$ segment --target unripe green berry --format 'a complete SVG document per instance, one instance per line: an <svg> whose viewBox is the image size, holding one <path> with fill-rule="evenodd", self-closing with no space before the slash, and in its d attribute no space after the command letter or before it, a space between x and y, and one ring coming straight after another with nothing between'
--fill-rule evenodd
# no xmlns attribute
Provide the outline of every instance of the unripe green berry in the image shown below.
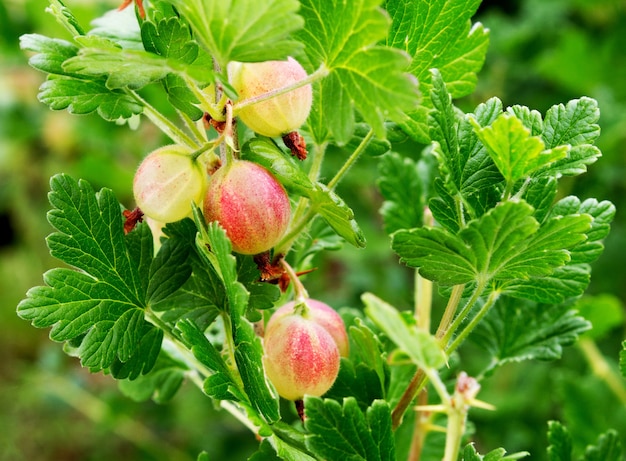
<svg viewBox="0 0 626 461"><path fill-rule="evenodd" d="M192 156L190 151L183 146L175 145L167 145L152 152L143 160L135 174L133 182L133 193L137 205L145 215L157 221L166 223L177 221L190 215L192 210L191 206L192 202L200 204L206 188L206 176L202 166Z"/></svg>
<svg viewBox="0 0 626 461"><path fill-rule="evenodd" d="M252 162L241 160L234 160L216 171L210 178L204 201L204 214L207 222L217 221L225 230L236 253L253 255L264 252L276 245L285 232L289 223L291 213L289 197L281 184L264 168Z"/></svg>
<svg viewBox="0 0 626 461"><path fill-rule="evenodd" d="M296 301L289 302L278 308L273 314L266 327L266 333L276 326L282 318L291 315L301 315L323 327L331 336L337 345L341 356L346 358L349 354L349 341L344 323L340 315L333 308L322 302L308 297L304 302L306 306L302 310L302 312L295 312Z"/></svg>
<svg viewBox="0 0 626 461"><path fill-rule="evenodd" d="M339 351L333 338L323 327L311 320L298 315L289 315L279 319L274 327L265 333L264 342L265 353L263 359L266 374L276 389L279 395L290 400L301 400L305 395L320 396L327 392L333 384L338 374L340 363Z"/></svg>
<svg viewBox="0 0 626 461"><path fill-rule="evenodd" d="M281 136L298 129L306 120L310 112L312 101L312 90L311 85L306 85L289 92L242 108L236 114L250 129L264 136L273 137ZM242 63L234 62L229 65L230 82L239 95L239 101L250 99L294 84L306 78L306 72L298 62L292 57L285 61L270 61L255 63Z"/></svg>

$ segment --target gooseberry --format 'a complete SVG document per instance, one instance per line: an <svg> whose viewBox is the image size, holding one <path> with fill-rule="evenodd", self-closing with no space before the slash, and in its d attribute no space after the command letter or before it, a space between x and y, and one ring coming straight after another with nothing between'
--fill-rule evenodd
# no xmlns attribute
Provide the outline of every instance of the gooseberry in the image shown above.
<svg viewBox="0 0 626 461"><path fill-rule="evenodd" d="M264 351L263 362L267 376L274 386L281 397L290 400L301 400L305 395L320 396L327 392L335 381L339 371L340 357L337 345L328 331L311 319L296 314L280 317L272 328L266 331L264 338Z"/></svg>
<svg viewBox="0 0 626 461"><path fill-rule="evenodd" d="M312 101L312 90L311 85L305 85L281 95L243 107L235 113L250 129L262 135L270 137L282 136L299 128L306 120L310 112ZM270 61L254 63L246 63L232 62L229 66L230 82L239 95L239 101L250 99L294 84L306 78L306 72L296 60L290 57L285 61Z"/></svg>
<svg viewBox="0 0 626 461"><path fill-rule="evenodd" d="M253 255L267 251L276 245L286 230L289 223L291 212L289 198L284 188L269 171L255 163L243 160L233 160L217 170L210 178L204 201L204 214L207 222L217 221L224 229L232 244L234 252Z"/></svg>
<svg viewBox="0 0 626 461"><path fill-rule="evenodd" d="M276 326L275 325L279 324L279 320L290 315L301 315L305 318L309 319L321 326L329 333L337 345L341 357L347 357L349 353L349 342L344 322L336 310L324 303L314 299L308 298L304 300L305 306L301 312L295 312L296 301L292 301L285 304L278 308L273 314L266 327L266 333Z"/></svg>
<svg viewBox="0 0 626 461"><path fill-rule="evenodd" d="M200 204L206 188L206 175L202 165L193 158L189 149L179 145L168 145L155 150L145 157L135 174L133 182L133 191L136 204L146 216L163 223L167 223L177 221L190 215L192 210L192 202Z"/></svg>

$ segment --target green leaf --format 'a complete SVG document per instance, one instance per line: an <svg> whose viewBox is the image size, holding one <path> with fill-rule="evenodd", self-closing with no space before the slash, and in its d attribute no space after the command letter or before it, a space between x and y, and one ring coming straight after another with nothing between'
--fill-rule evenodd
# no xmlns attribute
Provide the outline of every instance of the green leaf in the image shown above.
<svg viewBox="0 0 626 461"><path fill-rule="evenodd" d="M355 219L352 209L334 192L321 183L317 183L316 187L311 196L312 206L333 229L337 234L343 238L349 243L358 248L365 248L366 241L364 235Z"/></svg>
<svg viewBox="0 0 626 461"><path fill-rule="evenodd" d="M497 303L491 309L485 318L477 327L472 335L474 341L490 353L493 368L512 362L517 362L525 360L555 360L561 357L563 347L573 344L582 333L590 329L590 323L580 316L569 306L560 304L548 305L507 297L500 297Z"/></svg>
<svg viewBox="0 0 626 461"><path fill-rule="evenodd" d="M547 451L549 461L572 461L572 442L571 437L568 431L561 423L554 421L550 421L548 424L548 437L549 445Z"/></svg>
<svg viewBox="0 0 626 461"><path fill-rule="evenodd" d="M290 38L291 34L302 27L302 18L297 14L298 2L294 0L254 0L210 2L202 0L171 0L171 2L188 22L196 39L216 60L220 67L225 69L229 61L255 62L284 59L290 55L298 55L303 46Z"/></svg>
<svg viewBox="0 0 626 461"><path fill-rule="evenodd" d="M600 256L604 249L602 241L608 234L610 230L610 225L615 215L615 207L611 202L605 201L599 202L595 199L588 199L582 202L578 197L572 196L564 198L554 205L551 214L553 216L564 216L578 214L586 214L592 218L591 227L586 233L588 238L576 246L572 250L572 264L589 263L593 262Z"/></svg>
<svg viewBox="0 0 626 461"><path fill-rule="evenodd" d="M307 417L305 421L305 426L309 434L306 439L307 447L321 459L329 459L338 460L342 459L357 460L395 461L395 449L393 435L391 427L391 409L385 401L375 401L367 410L365 414L360 410L355 399L350 397L344 399L342 404L333 400L310 397L305 397L305 409Z"/></svg>
<svg viewBox="0 0 626 461"><path fill-rule="evenodd" d="M356 399L361 409L364 410L374 402L372 401L384 398L384 389L380 380L375 370L362 363L355 363L345 358L342 358L338 376L330 390L325 394L325 398L341 401L345 397L350 396Z"/></svg>
<svg viewBox="0 0 626 461"><path fill-rule="evenodd" d="M585 451L584 460L587 461L623 461L623 454L621 441L618 433L614 430L610 430L600 436L598 439L597 445L587 447Z"/></svg>
<svg viewBox="0 0 626 461"><path fill-rule="evenodd" d="M38 327L52 326L50 337L56 341L79 341L77 352L83 364L94 371L110 368L114 376L135 378L140 373L146 373L155 364L163 334L144 319L145 289L146 283L141 280L138 264L130 255L137 256L137 250L152 253L151 245L137 245L135 238L125 239L120 205L110 190L104 188L96 194L87 182L74 180L65 174L52 177L49 198L52 208L47 217L56 231L47 238L51 254L77 270L63 268L53 269L44 275L45 286L32 288L27 294L27 298L18 305L18 314ZM144 232L143 239L151 238ZM131 242L132 250L127 245L127 240ZM140 261L146 258L140 255Z"/></svg>
<svg viewBox="0 0 626 461"><path fill-rule="evenodd" d="M508 455L506 455L506 450L502 448L495 449L483 456L478 453L472 443L465 446L463 453L462 461L511 461L521 459L529 456L529 452L520 452Z"/></svg>
<svg viewBox="0 0 626 461"><path fill-rule="evenodd" d="M311 197L315 190L315 186L300 166L292 157L287 155L269 138L255 137L241 147L242 159L250 160L263 166L271 172L288 191L300 195Z"/></svg>
<svg viewBox="0 0 626 461"><path fill-rule="evenodd" d="M193 63L198 56L198 47L196 42L192 40L191 34L187 25L180 18L172 17L171 18L163 19L156 24L150 21L143 22L141 26L141 37L145 50L163 57L172 58L185 63L189 64Z"/></svg>
<svg viewBox="0 0 626 461"><path fill-rule="evenodd" d="M189 253L193 248L192 241L185 241L175 238L168 238L163 241L161 246L150 267L149 282L146 293L146 299L149 304L156 303L165 299L170 296L184 284L190 277L192 270L189 260Z"/></svg>
<svg viewBox="0 0 626 461"><path fill-rule="evenodd" d="M397 232L393 235L392 248L401 256L401 260L411 267L419 267L420 273L426 278L446 285L465 283L473 280L485 282L492 279L512 281L549 275L556 268L569 262L569 250L586 239L585 232L589 230L590 220L588 215L577 215L553 218L540 227L532 215L534 210L527 203L509 201L499 205L478 219L471 222L456 235L439 228L423 228Z"/></svg>
<svg viewBox="0 0 626 461"><path fill-rule="evenodd" d="M120 391L126 396L138 402L145 401L151 399L160 404L169 402L174 396L184 381L184 374L186 370L184 365L174 360L166 354L161 353L153 369L146 375L141 376L134 380L120 380L118 383Z"/></svg>
<svg viewBox="0 0 626 461"><path fill-rule="evenodd" d="M472 92L476 84L476 73L482 68L488 45L488 31L479 23L472 25L470 20L480 4L480 0L448 0L444 2L409 2L402 0L389 0L384 4L392 19L392 26L386 43L406 51L413 59L409 71L419 80L419 88L422 94L429 94L432 86L430 69L438 69L453 98L464 96ZM410 119L403 122L403 127L417 142L429 143L427 116L432 103L426 98L417 110L410 111Z"/></svg>
<svg viewBox="0 0 626 461"><path fill-rule="evenodd" d="M99 77L106 76L106 87L112 90L125 88L140 89L148 84L162 79L175 69L171 66L171 62L145 51L125 50L115 47L90 47L81 49L78 55L64 62L63 67L65 72L91 77Z"/></svg>
<svg viewBox="0 0 626 461"><path fill-rule="evenodd" d="M626 377L626 340L622 342L622 349L619 354L619 366L622 376Z"/></svg>
<svg viewBox="0 0 626 461"><path fill-rule="evenodd" d="M198 248L219 275L224 285L232 329L232 335L235 349L234 356L244 388L252 407L262 415L267 422L275 422L280 418L278 400L271 392L266 381L262 363L263 350L260 340L256 334L253 327L245 317L249 298L249 294L245 287L237 278L236 258L230 253L232 248L224 230L215 222L206 225L202 222L203 218L198 215L196 222L200 230L196 242Z"/></svg>
<svg viewBox="0 0 626 461"><path fill-rule="evenodd" d="M532 136L530 130L516 117L508 113L503 113L490 126L482 127L475 121L474 125L477 135L486 148L494 162L510 186L514 185L516 182L529 176L536 171L560 159L566 157L569 147L565 145L547 149L542 139L538 136Z"/></svg>
<svg viewBox="0 0 626 461"><path fill-rule="evenodd" d="M543 276L539 279L531 278L528 280L519 280L506 283L506 293L512 297L528 299L537 302L555 304L561 303L570 298L578 297L583 294L589 284L591 268L586 264L570 264L555 269L551 274Z"/></svg>
<svg viewBox="0 0 626 461"><path fill-rule="evenodd" d="M445 364L446 358L437 340L426 331L420 329L414 324L407 323L407 318L401 314L398 310L370 293L366 293L361 296L365 306L365 313L389 338L421 368L438 369Z"/></svg>
<svg viewBox="0 0 626 461"><path fill-rule="evenodd" d="M299 40L307 44L305 50L313 68L323 66L331 73L321 81L321 88L316 94L310 127L316 142L324 142L328 132L341 144L349 141L354 131L355 125L354 108L358 111L363 120L371 126L379 139L385 139L385 120L400 121L405 118L404 112L413 109L418 101L417 83L405 72L409 63L406 54L399 50L377 45L386 37L389 25L388 18L378 6L378 1L362 0L347 2L319 0L303 0L301 4L301 13L305 21L304 29L298 33ZM315 130L318 125L323 128Z"/></svg>
<svg viewBox="0 0 626 461"><path fill-rule="evenodd" d="M54 110L66 109L73 114L88 114L95 111L104 119L108 121L116 121L120 119L127 119L143 112L143 105L135 99L121 91L108 89L103 82L65 77L51 77L40 86L39 100Z"/></svg>
<svg viewBox="0 0 626 461"><path fill-rule="evenodd" d="M20 37L20 45L21 49L37 53L29 58L29 64L36 69L51 74L64 75L65 73L62 66L63 62L70 58L75 56L78 52L78 46L64 40L49 38L45 36L37 34L25 34Z"/></svg>
<svg viewBox="0 0 626 461"><path fill-rule="evenodd" d="M382 390L386 390L389 380L389 368L385 356L382 345L378 338L360 319L356 319L354 325L351 325L348 331L350 340L353 345L351 349L357 358L357 362L375 370L379 380Z"/></svg>
<svg viewBox="0 0 626 461"><path fill-rule="evenodd" d="M379 178L377 183L382 195L385 200L380 210L385 226L385 230L389 235L400 229L408 229L421 226L426 206L425 199L425 192L422 186L425 174L421 164L392 152L382 157L379 166ZM402 183L402 187L397 186Z"/></svg>
<svg viewBox="0 0 626 461"><path fill-rule="evenodd" d="M91 21L91 25L94 26L89 32L90 35L96 35L107 39L126 49L142 50L143 46L140 34L140 29L134 8L126 8L122 10L112 10L108 11L102 16Z"/></svg>

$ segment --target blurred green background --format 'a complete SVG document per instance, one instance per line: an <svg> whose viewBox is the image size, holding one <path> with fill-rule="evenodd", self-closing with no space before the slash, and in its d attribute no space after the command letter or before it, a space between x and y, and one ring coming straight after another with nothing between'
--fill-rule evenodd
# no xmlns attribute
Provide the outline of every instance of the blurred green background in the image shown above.
<svg viewBox="0 0 626 461"><path fill-rule="evenodd" d="M57 264L46 251L45 236L52 230L46 222L48 177L61 171L90 181L95 188L111 187L122 202L131 206L130 186L135 168L144 154L167 141L147 122L134 131L102 121L97 115L73 116L65 112L52 112L37 101L37 89L45 77L27 66L27 55L19 49L18 36L32 32L65 38L63 30L45 13L46 0L0 0L0 461L45 460L188 460L204 449L216 460L244 459L255 450L256 440L237 422L217 409L192 386L186 384L170 404L135 403L123 396L110 377L86 373L75 360L63 355L61 345L50 342L47 330L37 330L16 316L15 307L31 286L41 284L43 272ZM626 252L626 219L621 211L626 208L626 7L624 0L504 0L484 2L476 17L491 30L491 46L475 93L457 103L466 110L495 95L507 105L522 104L545 113L550 106L585 95L598 99L600 105L602 134L598 143L604 156L583 176L562 183L561 193L611 200L619 209L603 256L595 265L589 295L602 295L591 304L622 316L626 289L623 263ZM510 451L531 450L533 460L545 459L547 419L560 419L571 429L577 450L594 441L598 433L614 426L626 438L626 402L591 371L580 347L570 347L559 362L509 365L484 382L482 398L499 406L498 413L476 412L477 443L483 452L502 446ZM354 209L368 239L368 250L345 249L324 255L317 262L320 269L305 279L311 295L337 306L359 306L359 294L369 290L401 308L411 308L411 273L396 264L376 212L382 201L376 189L376 158L363 158L341 185L339 192ZM613 368L626 331L622 324L597 334L594 342ZM84 24L120 3L114 0L67 1L71 9ZM329 157L328 172L343 160L338 153L336 160ZM471 345L465 354L471 368Z"/></svg>

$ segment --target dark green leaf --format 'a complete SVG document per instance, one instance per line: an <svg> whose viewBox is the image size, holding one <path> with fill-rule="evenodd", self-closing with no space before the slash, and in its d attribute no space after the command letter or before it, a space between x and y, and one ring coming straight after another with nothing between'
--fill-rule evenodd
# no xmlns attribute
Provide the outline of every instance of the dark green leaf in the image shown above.
<svg viewBox="0 0 626 461"><path fill-rule="evenodd" d="M305 50L313 67L323 66L331 72L321 83L321 89L314 100L313 122L310 127L314 128L319 123L324 129L314 131L313 136L319 142L325 141L327 131L333 134L340 144L348 142L354 131L355 124L354 109L358 111L364 121L371 126L379 139L385 139L385 120L400 121L405 118L404 111L412 110L418 102L417 84L405 71L409 62L404 52L376 45L387 36L389 21L375 2L361 0L348 2L333 1L330 5L326 0L306 0L301 2L301 13L305 20L305 27L299 34L300 40L308 45Z"/></svg>
<svg viewBox="0 0 626 461"><path fill-rule="evenodd" d="M465 244L461 239L447 231L440 228L428 228L424 227L407 231L401 230L392 235L392 248L400 257L402 262L411 267L418 267L421 275L426 278L434 280L443 285L452 285L468 283L477 277L475 254Z"/></svg>
<svg viewBox="0 0 626 461"><path fill-rule="evenodd" d="M391 411L387 403L383 401L375 401L367 410L365 414L360 410L355 399L350 397L343 400L343 405L333 400L305 397L305 404L306 417L305 426L309 433L306 440L307 447L321 459L395 461L395 449L393 435L391 428Z"/></svg>
<svg viewBox="0 0 626 461"><path fill-rule="evenodd" d="M209 2L202 0L172 0L171 2L188 22L196 39L216 60L220 67L225 69L229 61L256 62L281 59L299 54L303 46L289 37L292 33L302 27L302 18L297 14L298 2L294 0L256 0Z"/></svg>
<svg viewBox="0 0 626 461"><path fill-rule="evenodd" d="M389 235L400 229L409 229L421 226L426 206L424 188L423 189L424 176L419 169L419 164L408 158L404 158L396 153L390 153L382 158L379 164L379 178L377 182L382 195L385 200L380 210L385 224L385 230ZM402 183L402 187L397 186Z"/></svg>
<svg viewBox="0 0 626 461"><path fill-rule="evenodd" d="M191 275L191 265L189 259L190 252L193 251L193 241L186 241L175 238L166 238L163 242L159 250L150 267L149 283L146 294L147 302L152 303L157 303L171 295L183 285Z"/></svg>
<svg viewBox="0 0 626 461"><path fill-rule="evenodd" d="M488 44L488 31L479 23L472 26L470 19L480 4L480 0L452 0L444 2L409 2L402 0L388 0L384 5L392 19L392 27L387 39L387 44L406 51L413 59L409 71L418 78L420 91L425 95L429 94L431 86L431 69L435 68L439 70L453 98L457 98L472 93L476 83L476 74L483 65ZM431 103L429 99L425 99L420 107L410 113L410 119L402 123L405 130L416 140L423 143L429 143L427 118Z"/></svg>
<svg viewBox="0 0 626 461"><path fill-rule="evenodd" d="M231 253L231 245L224 230L215 222L211 223L207 227L200 221L202 217L198 216L195 223L199 224L200 232L197 239L198 249L210 263L218 274L226 291L226 295L228 302L228 310L232 326L232 334L235 349L233 353L243 384L246 393L252 406L262 415L267 422L275 422L280 418L277 398L271 392L266 381L262 363L263 350L259 339L249 321L245 318L249 297L249 293L241 282L237 280L237 270L236 259Z"/></svg>
<svg viewBox="0 0 626 461"><path fill-rule="evenodd" d="M342 358L339 373L331 389L325 395L324 397L340 401L345 397L351 396L356 399L360 408L364 411L375 400L384 398L384 389L376 371L362 363L354 363L346 358Z"/></svg>
<svg viewBox="0 0 626 461"><path fill-rule="evenodd" d="M118 383L119 387L123 394L135 401L145 401L151 398L158 403L165 403L170 401L179 389L183 382L186 369L184 365L174 360L166 354L161 354L151 372L134 380L120 380Z"/></svg>
<svg viewBox="0 0 626 461"><path fill-rule="evenodd" d="M44 275L46 285L29 290L27 298L18 305L18 314L38 327L52 326L50 337L58 342L79 339L78 354L84 365L95 371L110 367L114 376L135 378L139 373L146 373L155 362L163 333L144 320L145 284L140 278L137 262L131 259L131 252L126 245L120 205L108 188L96 193L86 181L76 181L64 174L52 177L49 199L53 207L47 217L57 231L47 238L51 254L79 270L53 269Z"/></svg>
<svg viewBox="0 0 626 461"><path fill-rule="evenodd" d="M508 295L518 298L524 298L537 302L555 304L564 302L567 299L577 297L583 294L590 281L590 275L591 269L589 265L585 264L573 265L570 264L556 269L550 274L539 278L532 278L528 280L519 280L510 282L505 285L505 290Z"/></svg>
<svg viewBox="0 0 626 461"><path fill-rule="evenodd" d="M141 37L146 51L165 57L172 58L185 63L190 64L194 62L198 55L198 45L192 40L190 31L186 24L176 17L160 20L157 24L149 21L143 22L141 26Z"/></svg>
<svg viewBox="0 0 626 461"><path fill-rule="evenodd" d="M500 297L495 306L493 306L485 318L477 327L473 333L473 339L480 345L489 352L494 367L500 366L506 363L537 359L542 360L554 360L561 357L563 347L573 344L577 339L579 335L588 330L591 326L587 321L568 306L560 304L552 305L541 304L529 301L506 297Z"/></svg>
<svg viewBox="0 0 626 461"><path fill-rule="evenodd" d="M120 119L127 119L142 112L143 108L142 104L130 96L121 91L108 89L103 82L99 81L78 79L67 77L51 77L40 86L39 100L54 110L66 109L72 114L87 114L96 111L104 119L108 121L116 121Z"/></svg>

